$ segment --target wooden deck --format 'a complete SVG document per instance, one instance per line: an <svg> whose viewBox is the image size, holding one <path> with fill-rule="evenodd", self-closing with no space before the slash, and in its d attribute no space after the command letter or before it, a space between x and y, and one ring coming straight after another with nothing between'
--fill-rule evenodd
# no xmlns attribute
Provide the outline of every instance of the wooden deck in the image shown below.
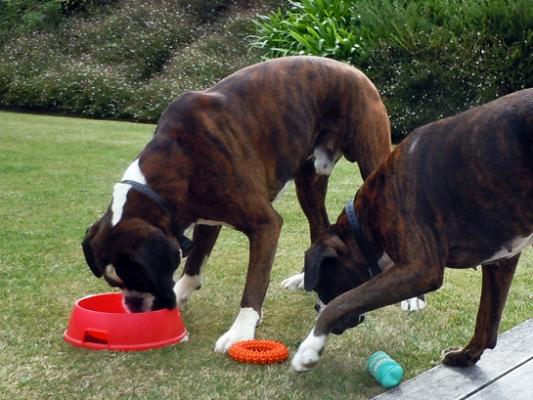
<svg viewBox="0 0 533 400"><path fill-rule="evenodd" d="M533 318L500 335L495 349L485 351L479 362L472 368L457 368L440 365L374 398L376 400L484 400L533 400Z"/></svg>

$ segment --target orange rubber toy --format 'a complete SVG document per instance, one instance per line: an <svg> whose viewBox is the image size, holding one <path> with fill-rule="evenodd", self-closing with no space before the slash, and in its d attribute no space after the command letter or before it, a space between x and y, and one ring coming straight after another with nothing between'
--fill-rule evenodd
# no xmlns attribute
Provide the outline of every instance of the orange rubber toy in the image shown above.
<svg viewBox="0 0 533 400"><path fill-rule="evenodd" d="M228 352L229 356L236 361L244 363L261 364L283 363L288 358L289 352L288 348L283 343L272 340L265 340L253 339L238 342L231 346Z"/></svg>

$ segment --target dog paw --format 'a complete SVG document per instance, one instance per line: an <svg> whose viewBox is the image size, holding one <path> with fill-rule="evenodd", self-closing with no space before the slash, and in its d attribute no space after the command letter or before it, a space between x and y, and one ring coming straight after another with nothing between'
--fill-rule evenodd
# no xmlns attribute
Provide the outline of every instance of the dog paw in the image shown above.
<svg viewBox="0 0 533 400"><path fill-rule="evenodd" d="M476 355L472 354L470 350L465 348L466 349L451 349L443 351L442 362L444 365L458 367L469 367L475 365L480 358L482 353Z"/></svg>
<svg viewBox="0 0 533 400"><path fill-rule="evenodd" d="M282 281L282 287L286 289L291 290L303 289L304 287L304 273L300 273L292 276Z"/></svg>
<svg viewBox="0 0 533 400"><path fill-rule="evenodd" d="M294 370L298 372L304 372L308 371L318 363L320 359L322 351L325 345L327 336L325 335L316 337L312 331L309 336L301 343L296 353L291 360L291 365Z"/></svg>
<svg viewBox="0 0 533 400"><path fill-rule="evenodd" d="M402 310L407 312L414 311L419 311L425 308L427 304L425 300L418 297L414 297L407 300L402 301L401 304L401 308Z"/></svg>
<svg viewBox="0 0 533 400"><path fill-rule="evenodd" d="M182 308L191 296L193 292L201 287L201 279L199 275L190 276L188 275L183 275L174 286L174 292L176 296L176 300L178 308Z"/></svg>
<svg viewBox="0 0 533 400"><path fill-rule="evenodd" d="M215 352L226 353L233 344L239 341L253 339L255 334L255 329L260 320L260 315L253 308L241 308L240 312L231 328L223 335L218 339L215 345Z"/></svg>

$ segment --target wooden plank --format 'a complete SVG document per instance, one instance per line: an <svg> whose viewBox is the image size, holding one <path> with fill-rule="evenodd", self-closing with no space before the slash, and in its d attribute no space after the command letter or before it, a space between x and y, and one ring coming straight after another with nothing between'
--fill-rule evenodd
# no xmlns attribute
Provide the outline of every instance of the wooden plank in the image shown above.
<svg viewBox="0 0 533 400"><path fill-rule="evenodd" d="M523 400L529 400L533 399L533 387L532 383L533 373L533 360L530 361L512 371L466 399L467 400Z"/></svg>
<svg viewBox="0 0 533 400"><path fill-rule="evenodd" d="M480 360L475 366L468 368L457 368L440 365L374 398L376 400L411 400L430 399L434 400L463 399L478 391L478 389L489 385L514 369L519 365L524 364L529 360L533 360L533 318L500 335L495 349L485 351Z"/></svg>

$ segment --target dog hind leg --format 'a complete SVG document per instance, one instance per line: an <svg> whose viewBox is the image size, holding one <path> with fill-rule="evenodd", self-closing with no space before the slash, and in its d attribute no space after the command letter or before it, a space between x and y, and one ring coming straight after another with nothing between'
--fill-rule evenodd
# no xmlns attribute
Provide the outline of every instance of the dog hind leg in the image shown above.
<svg viewBox="0 0 533 400"><path fill-rule="evenodd" d="M442 362L446 365L453 366L472 366L479 360L483 352L487 348L493 349L496 345L498 329L502 314L516 267L519 258L519 254L514 257L490 264L482 265L482 286L481 297L474 334L471 340L463 349L457 350L452 350L444 354Z"/></svg>

